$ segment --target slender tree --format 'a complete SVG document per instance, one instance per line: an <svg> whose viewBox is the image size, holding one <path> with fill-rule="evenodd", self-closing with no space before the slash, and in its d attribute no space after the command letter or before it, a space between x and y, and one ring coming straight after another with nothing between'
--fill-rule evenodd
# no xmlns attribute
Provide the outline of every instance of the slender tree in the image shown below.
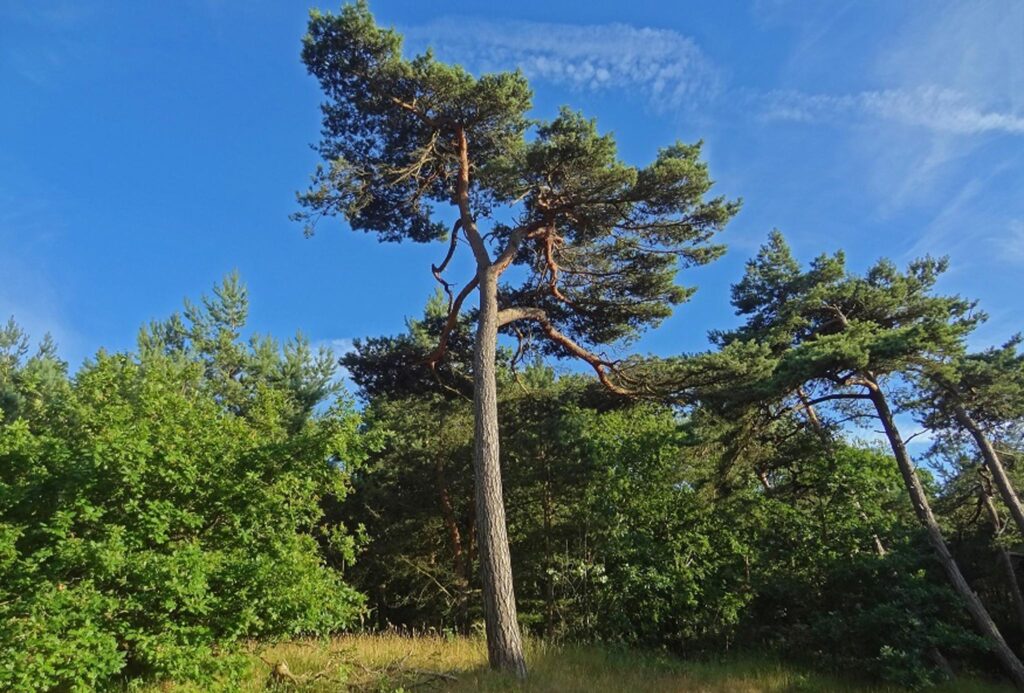
<svg viewBox="0 0 1024 693"><path fill-rule="evenodd" d="M994 444L991 433L1011 423L1020 423L1024 418L1024 353L1018 353L1021 337L1015 337L1001 347L941 361L924 364L920 370L929 412L925 422L932 428L954 428L966 433L975 443L1000 497L1007 506L1019 532L1024 536L1024 508Z"/></svg>
<svg viewBox="0 0 1024 693"><path fill-rule="evenodd" d="M997 554L1001 568L1004 572L1007 590L1010 595L1013 604L1018 626L1024 628L1024 599L1011 555L1006 546L999 541L1000 535L1004 532L1007 525L1001 516L993 500L990 480L981 473L978 489L979 500L991 525L993 534L993 544Z"/></svg>
<svg viewBox="0 0 1024 693"><path fill-rule="evenodd" d="M897 423L886 387L896 384L929 364L949 360L962 352L963 339L984 316L974 311L974 304L957 296L937 296L933 290L938 276L946 269L946 261L927 258L913 262L904 273L883 259L861 276L848 273L842 253L817 258L806 272L793 271L794 261L781 235L775 232L732 292L737 312L748 317L745 326L717 336L727 350L751 341L778 347L778 361L770 377L757 384L755 391L781 399L798 388L806 388L806 396L795 405L803 408L837 402L868 405L883 428L917 516L951 585L963 600L978 630L987 638L992 649L1018 686L1024 688L1024 668L962 573L947 544Z"/></svg>
<svg viewBox="0 0 1024 693"><path fill-rule="evenodd" d="M460 66L441 63L429 52L409 59L402 56L400 35L377 25L363 1L332 14L312 13L302 59L324 91L321 158L310 189L298 197L304 210L295 216L312 226L322 216L342 215L353 229L376 233L381 240L448 241L443 262L430 268L450 297L447 322L437 345L423 360L436 365L444 359L449 335L471 293L478 295L473 366L475 429L474 464L477 528L490 665L525 677L526 671L516 613L500 474L495 359L499 330L511 331L551 355L584 359L607 387L624 394L632 391L617 362L599 352L601 345L625 341L668 316L692 292L674 283L678 267L709 262L722 251L709 240L738 211L738 202L705 198L711 184L699 145L674 144L661 150L652 165L639 169L619 161L612 136L599 134L594 122L564 108L550 123L528 120L532 91L519 71L472 76ZM455 254L468 245L476 270L458 290L444 276ZM516 284L505 283L514 264Z"/></svg>

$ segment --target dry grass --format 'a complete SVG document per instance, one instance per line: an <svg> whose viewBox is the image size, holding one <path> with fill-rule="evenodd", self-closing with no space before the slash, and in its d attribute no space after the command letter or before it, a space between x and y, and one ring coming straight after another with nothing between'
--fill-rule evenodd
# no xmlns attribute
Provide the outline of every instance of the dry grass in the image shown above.
<svg viewBox="0 0 1024 693"><path fill-rule="evenodd" d="M344 636L328 642L302 642L276 645L253 657L253 666L245 681L225 683L228 690L255 691L275 690L404 692L426 690L469 691L525 691L570 693L641 692L736 693L787 693L822 691L856 693L895 691L845 681L766 659L732 657L719 662L689 662L662 655L593 646L571 646L532 641L528 643L529 680L523 685L487 670L485 646L480 638L406 637L393 634ZM1012 689L978 681L961 680L939 690L948 693L1005 693ZM294 678L275 684L270 667L284 661ZM200 689L165 684L148 690L186 693Z"/></svg>

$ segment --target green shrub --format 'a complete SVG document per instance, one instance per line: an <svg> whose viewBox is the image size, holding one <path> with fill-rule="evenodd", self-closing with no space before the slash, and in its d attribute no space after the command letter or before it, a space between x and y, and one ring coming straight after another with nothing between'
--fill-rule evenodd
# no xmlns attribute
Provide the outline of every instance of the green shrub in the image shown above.
<svg viewBox="0 0 1024 693"><path fill-rule="evenodd" d="M238 348L237 332L211 320L200 327L213 346L205 351L183 342L148 340L137 355L101 353L72 377L42 382L31 373L53 354L44 354L0 373L11 406L0 428L0 686L3 690L95 689L117 677L156 677L206 682L243 661L232 654L241 639L328 633L349 626L361 611L363 600L323 559L324 549L352 559L353 541L343 528L324 525L323 499L347 495L349 473L362 459L359 419L347 399L315 412L319 396L303 402L297 394L309 378L274 378L287 367L287 352L276 361L259 349ZM227 353L242 366L226 380L214 366ZM312 360L307 350L291 361L308 375Z"/></svg>

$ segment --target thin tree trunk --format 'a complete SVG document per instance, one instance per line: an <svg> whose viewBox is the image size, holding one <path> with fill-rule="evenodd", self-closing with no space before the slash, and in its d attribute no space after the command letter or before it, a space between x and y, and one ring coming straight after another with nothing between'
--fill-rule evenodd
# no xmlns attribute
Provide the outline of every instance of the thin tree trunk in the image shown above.
<svg viewBox="0 0 1024 693"><path fill-rule="evenodd" d="M474 397L475 431L474 461L477 528L489 662L492 668L512 673L518 678L526 678L526 667L516 608L501 478L496 374L497 306L497 276L491 268L478 271L480 304L474 354Z"/></svg>
<svg viewBox="0 0 1024 693"><path fill-rule="evenodd" d="M831 455L833 441L802 387L797 389L797 393L806 413L809 422L814 429L825 448ZM852 502L861 519L866 525L870 525L869 519L864 511L855 491L851 491ZM876 532L872 532L873 545L876 553L879 557L884 557L886 553L885 546Z"/></svg>
<svg viewBox="0 0 1024 693"><path fill-rule="evenodd" d="M453 553L453 571L460 580L464 578L465 574L463 542L456 518L449 490L445 480L442 461L438 459L435 466L436 478L443 521L448 533Z"/></svg>
<svg viewBox="0 0 1024 693"><path fill-rule="evenodd" d="M954 681L956 677L955 673L948 661L938 648L932 647L928 651L929 656L940 670L947 681Z"/></svg>
<svg viewBox="0 0 1024 693"><path fill-rule="evenodd" d="M1000 562L1005 574L1007 584L1016 613L1016 617L1020 627L1024 629L1024 599L1012 560L1006 548L996 542L996 548ZM980 489L981 499L992 526L996 539L1002 531L1005 525L992 499L990 490L983 482Z"/></svg>
<svg viewBox="0 0 1024 693"><path fill-rule="evenodd" d="M870 377L869 382L870 398L882 423L918 519L925 528L931 544L951 584L964 601L977 628L988 641L993 650L1018 689L1024 690L1024 666L1008 645L979 598L971 588L961 572L946 543L922 485L899 432L885 397L875 380Z"/></svg>
<svg viewBox="0 0 1024 693"><path fill-rule="evenodd" d="M550 473L550 467L545 459L545 479L542 503L544 538L544 565L546 570L545 593L545 633L548 638L552 638L555 630L555 591L552 549L551 544L552 522L552 507Z"/></svg>
<svg viewBox="0 0 1024 693"><path fill-rule="evenodd" d="M468 603L470 590L469 569L467 565L467 553L464 548L462 536L451 499L451 495L445 479L443 463L438 457L435 468L443 520L447 530L453 553L452 560L458 598L456 609L457 628L461 632L469 632Z"/></svg>
<svg viewBox="0 0 1024 693"><path fill-rule="evenodd" d="M957 405L955 412L957 420L970 434L974 439L1003 501L1009 509L1019 532L1024 536L1024 510L998 455L985 433L962 406Z"/></svg>

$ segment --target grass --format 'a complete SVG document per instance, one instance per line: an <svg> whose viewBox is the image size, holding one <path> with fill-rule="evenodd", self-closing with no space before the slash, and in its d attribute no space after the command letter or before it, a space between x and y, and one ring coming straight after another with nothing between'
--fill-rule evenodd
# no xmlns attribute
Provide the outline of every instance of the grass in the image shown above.
<svg viewBox="0 0 1024 693"><path fill-rule="evenodd" d="M485 646L481 638L383 635L347 635L328 642L304 642L280 644L253 655L253 664L246 679L228 686L245 691L287 690L320 691L360 690L377 692L435 690L458 691L523 691L573 693L627 692L750 693L794 693L801 692L873 693L894 692L899 689L875 687L836 678L769 659L732 656L720 661L687 661L665 655L594 646L559 645L533 640L526 647L531 677L523 685L487 669ZM1007 693L1011 688L975 680L962 680L934 690L946 693ZM294 678L275 683L270 668L284 661ZM201 689L164 684L147 690L190 693Z"/></svg>

